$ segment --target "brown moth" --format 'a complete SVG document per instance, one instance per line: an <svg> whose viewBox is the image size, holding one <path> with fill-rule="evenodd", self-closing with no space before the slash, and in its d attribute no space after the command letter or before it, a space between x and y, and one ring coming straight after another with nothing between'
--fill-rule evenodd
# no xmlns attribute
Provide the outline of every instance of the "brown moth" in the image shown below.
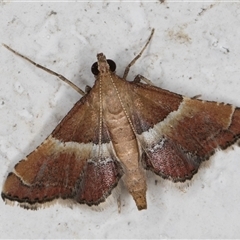
<svg viewBox="0 0 240 240"><path fill-rule="evenodd" d="M215 153L217 148L224 149L236 142L240 137L240 109L228 104L200 100L195 98L190 98L159 88L148 83L141 83L142 79L148 82L143 76L137 76L133 82L126 81L127 74L132 64L139 58L153 35L154 29L148 41L138 56L127 66L123 79L115 74L115 62L107 60L103 53L97 54L97 62L91 67L96 79L94 85L74 106L45 141L24 159L17 163L13 171L8 175L2 190L2 200L16 201L26 208L35 209L55 199L70 199L77 203L92 205L97 205L106 200L121 178L132 196L139 210L147 209L146 192L146 170L149 170L164 178L177 182L182 182L191 178L198 170L201 163ZM10 50L34 64L66 81L64 77L35 63L5 45ZM79 92L84 93L74 85L73 87Z"/></svg>

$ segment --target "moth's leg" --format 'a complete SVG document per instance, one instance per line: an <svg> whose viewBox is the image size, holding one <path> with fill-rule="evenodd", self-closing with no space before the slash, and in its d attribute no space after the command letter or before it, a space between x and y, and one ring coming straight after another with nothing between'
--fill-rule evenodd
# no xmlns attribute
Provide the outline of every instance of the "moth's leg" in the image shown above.
<svg viewBox="0 0 240 240"><path fill-rule="evenodd" d="M129 63L124 72L123 79L127 79L126 78L131 67L132 66L133 66L135 62L139 59L146 48L150 42L154 33L154 29L152 29L150 36L148 39L148 40L143 48L137 56Z"/></svg>
<svg viewBox="0 0 240 240"><path fill-rule="evenodd" d="M121 211L121 198L119 195L117 199L118 212L120 215Z"/></svg>
<svg viewBox="0 0 240 240"><path fill-rule="evenodd" d="M201 94L200 94L193 96L192 99L197 99L201 98Z"/></svg>
<svg viewBox="0 0 240 240"><path fill-rule="evenodd" d="M90 86L86 85L85 89L85 93L89 93L89 92L92 88Z"/></svg>
<svg viewBox="0 0 240 240"><path fill-rule="evenodd" d="M85 95L85 92L82 90L69 80L60 74L57 73L37 63L33 61L27 57L16 51L11 48L7 45L5 44L1 44L5 47L10 51L29 62L35 66L53 75L57 77L61 80L68 84L79 93L82 95Z"/></svg>
<svg viewBox="0 0 240 240"><path fill-rule="evenodd" d="M142 80L144 82L149 85L155 86L154 85L151 81L152 80L150 80L139 74L134 78L133 82L138 83Z"/></svg>

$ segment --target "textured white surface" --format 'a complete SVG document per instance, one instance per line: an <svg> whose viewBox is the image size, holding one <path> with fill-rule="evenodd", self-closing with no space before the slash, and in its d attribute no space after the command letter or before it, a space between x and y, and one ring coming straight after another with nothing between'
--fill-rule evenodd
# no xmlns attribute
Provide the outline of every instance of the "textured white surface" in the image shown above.
<svg viewBox="0 0 240 240"><path fill-rule="evenodd" d="M0 41L7 44L36 61L63 75L84 89L87 84L91 86L94 80L90 70L98 52L103 52L117 63L117 74L122 75L125 67L146 42L152 27L156 29L153 40L144 55L132 68L127 79L132 80L137 73L141 74L150 79L158 86L190 97L201 94L202 99L226 102L240 106L240 61L239 27L240 21L240 5L236 3L159 3L125 3L121 2L105 3L22 3L0 2ZM240 182L239 178L240 164L240 149L235 146L226 151L219 152L208 161L207 168L202 168L191 183L190 187L181 190L175 185L150 174L148 180L148 210L139 212L126 190L122 189L122 202L121 215L117 210L117 204L114 202L101 212L93 211L89 208L81 205L70 208L57 204L48 208L35 211L28 211L16 206L9 206L0 201L0 238L227 238L240 237ZM32 151L44 140L80 97L76 92L54 77L32 66L0 46L1 83L0 88L0 178L1 186L8 173L18 161Z"/></svg>

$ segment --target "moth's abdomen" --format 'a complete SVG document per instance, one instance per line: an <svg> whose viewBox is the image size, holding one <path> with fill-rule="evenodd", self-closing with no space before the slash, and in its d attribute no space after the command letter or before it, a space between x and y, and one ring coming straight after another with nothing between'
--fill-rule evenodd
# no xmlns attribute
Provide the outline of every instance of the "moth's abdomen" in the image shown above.
<svg viewBox="0 0 240 240"><path fill-rule="evenodd" d="M139 210L147 208L146 197L146 179L144 170L141 164L138 145L137 140L127 116L121 107L121 106L115 106L113 112L109 111L105 111L104 115L104 119L106 119L106 124L108 128L113 146L117 156L124 170L123 180L130 193L133 197ZM119 107L119 111L116 110Z"/></svg>

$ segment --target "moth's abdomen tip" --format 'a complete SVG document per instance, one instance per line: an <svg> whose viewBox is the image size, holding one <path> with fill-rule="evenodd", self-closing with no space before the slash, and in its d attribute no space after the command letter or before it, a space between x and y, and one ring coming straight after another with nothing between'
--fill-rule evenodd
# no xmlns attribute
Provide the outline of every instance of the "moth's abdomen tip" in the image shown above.
<svg viewBox="0 0 240 240"><path fill-rule="evenodd" d="M146 193L146 192L143 188L143 190L136 191L131 193L136 203L138 210L148 209L147 208Z"/></svg>

